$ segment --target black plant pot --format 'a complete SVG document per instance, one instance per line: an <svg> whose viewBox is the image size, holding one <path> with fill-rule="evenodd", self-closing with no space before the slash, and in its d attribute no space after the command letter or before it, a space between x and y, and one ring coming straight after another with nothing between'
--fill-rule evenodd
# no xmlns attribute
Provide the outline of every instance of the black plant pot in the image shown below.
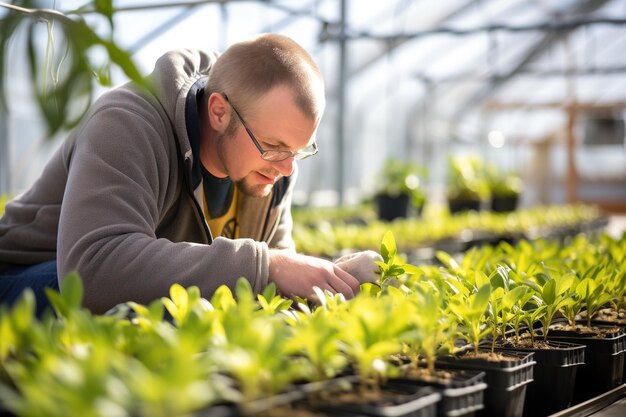
<svg viewBox="0 0 626 417"><path fill-rule="evenodd" d="M284 415L284 409L290 410L293 404L306 396L306 393L296 387L292 387L282 393L275 395L261 398L244 403L235 403L219 404L211 406L193 413L193 417L250 417L261 416L265 417L280 416Z"/></svg>
<svg viewBox="0 0 626 417"><path fill-rule="evenodd" d="M437 404L437 417L467 417L474 416L475 412L484 408L484 392L488 385L484 381L485 373L481 371L457 369L458 370L445 370L450 375L445 378L436 376L431 378L416 376L406 376L396 380L412 384L431 387L437 392L441 393L441 400Z"/></svg>
<svg viewBox="0 0 626 417"><path fill-rule="evenodd" d="M391 221L397 218L406 218L408 214L409 202L409 196L405 194L394 196L383 194L379 194L375 196L376 207L377 205L378 219L386 221Z"/></svg>
<svg viewBox="0 0 626 417"><path fill-rule="evenodd" d="M481 200L460 200L452 199L448 201L449 210L451 214L469 211L479 211L481 207Z"/></svg>
<svg viewBox="0 0 626 417"><path fill-rule="evenodd" d="M372 400L365 399L359 395L359 389L358 385L353 386L351 390L352 395L347 399L342 398L341 392L330 392L331 400L314 404L300 404L300 406L315 412L320 412L332 417L374 416L397 417L435 417L437 413L437 404L441 399L441 395L430 387L421 386L401 381L390 380L380 388L380 399Z"/></svg>
<svg viewBox="0 0 626 417"><path fill-rule="evenodd" d="M533 380L527 387L523 415L527 417L533 417L546 416L569 407L572 403L577 370L584 362L585 346L566 342L548 341L546 348L526 348L499 346L500 350L514 350L522 352L534 352L533 357L536 363L533 372Z"/></svg>
<svg viewBox="0 0 626 417"><path fill-rule="evenodd" d="M626 319L614 317L608 318L595 318L591 320L592 326L615 326L621 328L626 333ZM626 383L626 352L624 352L624 368L621 383ZM580 323L586 323L586 320L581 320ZM610 311L610 309L605 309L606 311Z"/></svg>
<svg viewBox="0 0 626 417"><path fill-rule="evenodd" d="M553 329L549 330L547 339L585 345L585 363L579 369L577 373L574 391L573 404L581 402L605 392L619 385L622 381L624 370L624 357L626 350L626 334L623 329L618 328L613 332L603 335L589 333L583 334L578 332Z"/></svg>
<svg viewBox="0 0 626 417"><path fill-rule="evenodd" d="M420 386L402 381L391 380L386 382L374 392L368 391L361 393L358 379L356 375L345 375L328 380L303 384L298 387L304 395L303 399L294 403L293 410L297 412L305 410L316 416L320 415L337 417L367 416L436 417L437 404L442 396L429 387Z"/></svg>
<svg viewBox="0 0 626 417"><path fill-rule="evenodd" d="M495 212L510 212L516 210L518 202L518 195L513 195L511 196L493 196L491 200L491 210Z"/></svg>
<svg viewBox="0 0 626 417"><path fill-rule="evenodd" d="M506 351L506 355L512 357L511 361L496 362L478 358L459 356L443 356L437 360L437 366L441 368L477 370L485 372L485 379L487 386L484 396L484 409L477 412L477 416L522 417L527 385L533 381L533 370L535 363L533 359L533 353L510 351ZM483 353L487 353L490 349L479 349Z"/></svg>

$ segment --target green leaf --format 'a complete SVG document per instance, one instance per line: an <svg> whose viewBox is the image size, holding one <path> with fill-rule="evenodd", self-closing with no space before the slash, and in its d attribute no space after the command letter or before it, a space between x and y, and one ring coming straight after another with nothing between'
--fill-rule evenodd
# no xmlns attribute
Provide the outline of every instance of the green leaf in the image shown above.
<svg viewBox="0 0 626 417"><path fill-rule="evenodd" d="M474 298L472 304L472 310L478 312L484 312L488 306L491 293L491 287L489 283L487 283L479 288L479 290L475 293Z"/></svg>
<svg viewBox="0 0 626 417"><path fill-rule="evenodd" d="M395 277L403 275L405 272L405 266L403 265L396 265L398 264L390 266L390 267L386 272L386 276L387 278L396 276Z"/></svg>
<svg viewBox="0 0 626 417"><path fill-rule="evenodd" d="M550 306L556 302L556 281L553 279L548 280L543 287L541 292L543 301Z"/></svg>
<svg viewBox="0 0 626 417"><path fill-rule="evenodd" d="M19 332L24 332L29 330L35 316L35 298L34 293L31 288L27 288L22 293L17 301L12 308L12 320L15 327Z"/></svg>
<svg viewBox="0 0 626 417"><path fill-rule="evenodd" d="M420 267L410 264L405 264L403 265L404 273L411 275L414 275L422 273L422 269Z"/></svg>
<svg viewBox="0 0 626 417"><path fill-rule="evenodd" d="M449 254L443 251L436 251L436 258L441 262L447 267L454 270L459 269L460 267L456 260Z"/></svg>
<svg viewBox="0 0 626 417"><path fill-rule="evenodd" d="M8 91L5 82L6 79L5 74L5 69L7 68L7 64L6 60L11 61L13 57L9 57L9 54L4 52L10 50L11 41L13 36L17 31L22 21L23 17L18 13L5 13L0 21L0 51L3 51L0 54L0 82L3 88L0 88L0 107L4 109L8 109L6 101L6 91Z"/></svg>
<svg viewBox="0 0 626 417"><path fill-rule="evenodd" d="M366 294L366 295L374 297L378 296L381 292L382 290L380 286L374 283L371 283L367 282L360 285L360 293Z"/></svg>
<svg viewBox="0 0 626 417"><path fill-rule="evenodd" d="M509 282L512 280L509 276L509 270L501 265L498 265L497 269L494 272L491 277L491 282L492 286L496 287L500 287L506 290L510 289L509 288Z"/></svg>
<svg viewBox="0 0 626 417"><path fill-rule="evenodd" d="M272 282L267 285L262 294L265 299L269 300L273 299L276 294L276 286L274 282Z"/></svg>
<svg viewBox="0 0 626 417"><path fill-rule="evenodd" d="M543 287L546 283L552 279L550 276L542 272L538 272L535 276L535 278L541 287Z"/></svg>
<svg viewBox="0 0 626 417"><path fill-rule="evenodd" d="M243 277L240 277L236 283L235 292L238 302L252 300L254 299L254 295L249 281Z"/></svg>
<svg viewBox="0 0 626 417"><path fill-rule="evenodd" d="M531 289L538 294L542 294L542 288L540 285L533 281L529 279L522 281L522 285L525 285Z"/></svg>
<svg viewBox="0 0 626 417"><path fill-rule="evenodd" d="M113 11L114 11L113 7L112 0L95 0L94 4L96 11L104 16L108 19L110 25L113 26Z"/></svg>
<svg viewBox="0 0 626 417"><path fill-rule="evenodd" d="M389 263L393 262L397 252L396 244L395 239L392 232L389 229L384 235L381 244L381 255L385 263Z"/></svg>
<svg viewBox="0 0 626 417"><path fill-rule="evenodd" d="M503 278L500 274L499 269L493 272L490 279L490 282L492 286L492 287L505 289L507 287Z"/></svg>
<svg viewBox="0 0 626 417"><path fill-rule="evenodd" d="M83 295L83 288L82 281L79 276L76 272L71 272L63 279L61 283L60 290L61 294L66 302L66 305L70 308L78 308L82 305Z"/></svg>
<svg viewBox="0 0 626 417"><path fill-rule="evenodd" d="M259 304L260 305L262 309L267 311L270 310L271 307L267 300L262 294L258 294L257 297Z"/></svg>
<svg viewBox="0 0 626 417"><path fill-rule="evenodd" d="M163 319L164 315L164 306L159 300L155 300L149 304L148 308L149 312L149 316L152 320L156 321L160 321Z"/></svg>
<svg viewBox="0 0 626 417"><path fill-rule="evenodd" d="M187 288L188 297L189 305L193 305L199 301L201 297L201 293L199 287L198 287L194 285Z"/></svg>
<svg viewBox="0 0 626 417"><path fill-rule="evenodd" d="M596 282L588 278L581 280L576 287L576 291L583 299L587 299L593 294L597 287Z"/></svg>
<svg viewBox="0 0 626 417"><path fill-rule="evenodd" d="M482 286L490 285L490 281L486 274L484 272L480 271L476 270L478 271L475 271L475 284L477 288L484 287Z"/></svg>
<svg viewBox="0 0 626 417"><path fill-rule="evenodd" d="M571 273L563 276L556 280L556 291L557 295L559 294L570 293L575 291L579 281L575 274Z"/></svg>
<svg viewBox="0 0 626 417"><path fill-rule="evenodd" d="M180 309L186 310L188 308L189 300L188 294L184 287L177 283L174 283L170 288L170 297L176 306Z"/></svg>
<svg viewBox="0 0 626 417"><path fill-rule="evenodd" d="M391 266L383 262L377 261L374 262L380 267L382 275L387 275L388 271L390 270Z"/></svg>
<svg viewBox="0 0 626 417"><path fill-rule="evenodd" d="M47 297L49 301L56 313L60 316L67 317L69 312L69 309L67 305L66 300L62 297L60 293L50 288L45 288L45 292Z"/></svg>
<svg viewBox="0 0 626 417"><path fill-rule="evenodd" d="M520 286L515 288L514 288L506 293L502 299L503 307L504 308L509 310L525 296L527 291L528 291L527 287Z"/></svg>
<svg viewBox="0 0 626 417"><path fill-rule="evenodd" d="M130 308L137 314L141 316L147 317L151 314L150 313L149 309L145 306L135 302L131 301L127 303Z"/></svg>
<svg viewBox="0 0 626 417"><path fill-rule="evenodd" d="M217 309L223 311L227 311L236 306L236 302L233 296L231 289L225 285L220 285L214 293L210 301L211 304Z"/></svg>
<svg viewBox="0 0 626 417"><path fill-rule="evenodd" d="M141 75L130 54L122 49L111 40L103 38L80 17L75 16L71 18L56 10L32 8L25 13L9 10L0 20L0 48L3 52L0 58L0 100L6 105L5 89L6 79L5 74L8 46L20 31L20 26L26 25L25 37L27 61L36 102L48 128L48 138L62 129L70 129L77 125L89 107L94 93L94 74L98 74L98 80L104 85L110 84L109 72L113 64L120 68L129 78L142 88L152 89L150 81ZM95 12L109 20L110 28L110 39L113 39L113 15L114 11L111 0L94 0ZM45 22L50 30L54 24L54 33L58 35L64 48L58 48L60 57L54 54L54 39L50 36L43 49L40 33L41 22ZM106 64L102 67L99 60L94 58L93 49L102 47L107 51ZM59 77L51 80L50 73L55 73ZM34 2L20 2L29 7Z"/></svg>

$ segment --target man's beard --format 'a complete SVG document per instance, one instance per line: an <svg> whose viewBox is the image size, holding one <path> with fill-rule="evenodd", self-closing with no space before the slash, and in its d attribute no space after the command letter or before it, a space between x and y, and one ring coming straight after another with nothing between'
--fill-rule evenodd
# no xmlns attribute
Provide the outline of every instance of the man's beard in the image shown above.
<svg viewBox="0 0 626 417"><path fill-rule="evenodd" d="M273 184L252 184L249 177L254 174L255 171L251 171L249 174L241 178L236 178L230 177L231 181L235 184L240 192L250 197L261 198L268 196L271 192L273 188ZM234 140L234 136L236 128L236 123L231 123L223 134L217 136L217 140L221 147L226 145L225 141ZM267 176L270 178L277 178L280 176L279 172L273 170L270 172L262 172L262 174ZM224 160L229 159L221 152L225 152L224 148L221 148L220 157Z"/></svg>
<svg viewBox="0 0 626 417"><path fill-rule="evenodd" d="M262 198L268 196L271 192L273 188L273 184L251 184L248 175L234 182L240 192L250 197L258 198Z"/></svg>

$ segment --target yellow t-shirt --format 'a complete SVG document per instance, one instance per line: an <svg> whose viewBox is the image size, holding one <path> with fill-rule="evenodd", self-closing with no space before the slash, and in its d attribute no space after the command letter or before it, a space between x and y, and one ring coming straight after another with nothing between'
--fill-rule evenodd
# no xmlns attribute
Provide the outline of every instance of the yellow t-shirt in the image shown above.
<svg viewBox="0 0 626 417"><path fill-rule="evenodd" d="M210 216L206 200L204 202L204 211L207 222L213 236L216 237L221 236L234 239L239 237L238 218L238 191L236 186L233 191L233 194L229 208L224 214L218 217L212 218Z"/></svg>
<svg viewBox="0 0 626 417"><path fill-rule="evenodd" d="M233 239L239 237L238 222L238 191L236 185L228 178L218 178L214 176L202 165L201 170L203 179L204 201L203 207L204 215L210 230L213 237L217 237L221 236Z"/></svg>

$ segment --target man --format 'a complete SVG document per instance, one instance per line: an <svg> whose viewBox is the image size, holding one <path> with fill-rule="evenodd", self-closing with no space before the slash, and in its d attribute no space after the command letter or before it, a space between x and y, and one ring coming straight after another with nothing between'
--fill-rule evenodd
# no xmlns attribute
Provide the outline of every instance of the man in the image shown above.
<svg viewBox="0 0 626 417"><path fill-rule="evenodd" d="M82 277L85 289L84 305L99 314L128 299L145 304L166 294L175 281L185 286L197 285L207 298L223 283L232 288L239 277L246 277L255 291L260 291L271 281L284 296L310 296L314 286L351 297L359 290L356 278L329 261L297 254L292 237L291 198L296 175L296 161L314 155L318 150L313 138L325 106L322 76L309 54L291 39L271 33L232 45L221 56L188 50L168 53L159 59L150 78L154 87L151 93L129 84L106 93L94 105L46 167L32 188L6 206L5 215L0 221L0 298L12 302L26 286L35 289L39 311L45 307L44 286L53 286L74 269Z"/></svg>

